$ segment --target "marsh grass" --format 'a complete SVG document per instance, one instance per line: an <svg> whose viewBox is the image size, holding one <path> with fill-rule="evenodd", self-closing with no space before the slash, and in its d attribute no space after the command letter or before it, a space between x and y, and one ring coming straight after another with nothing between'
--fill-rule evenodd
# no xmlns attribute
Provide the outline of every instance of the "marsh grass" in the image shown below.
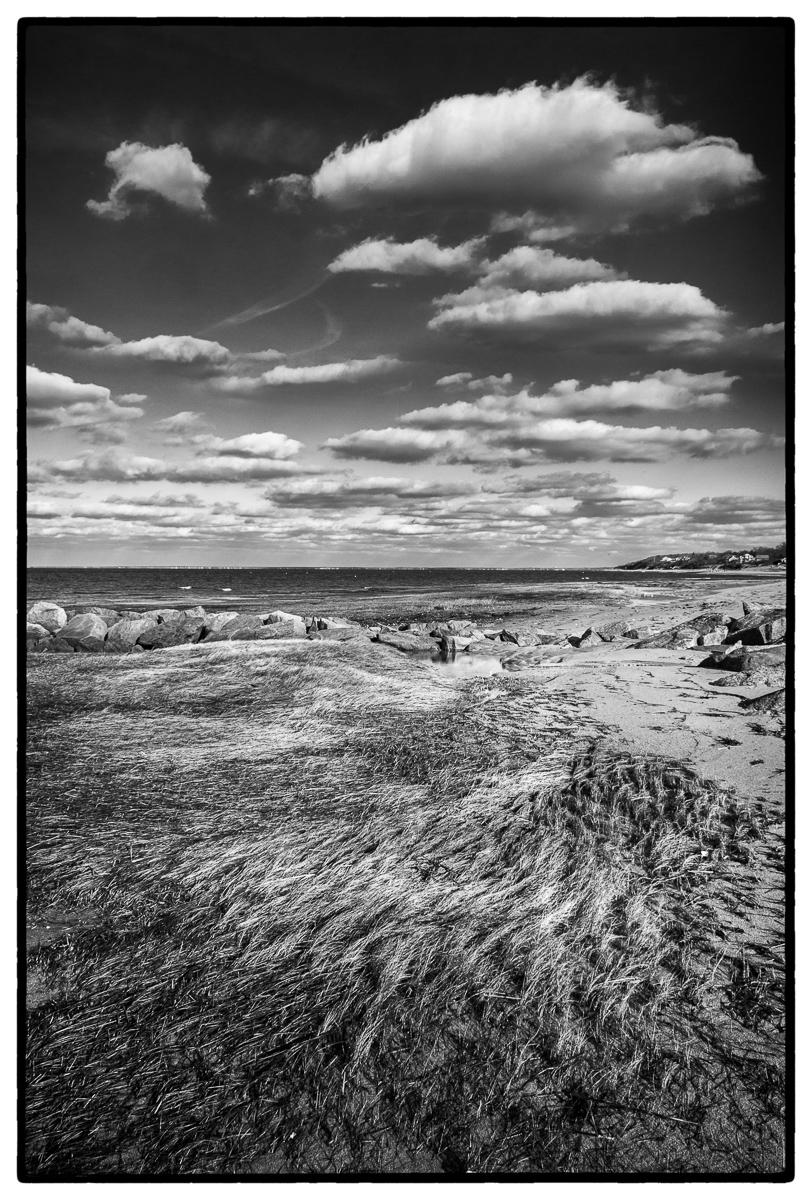
<svg viewBox="0 0 812 1200"><path fill-rule="evenodd" d="M66 927L64 937L32 941L28 968L37 985L29 1019L26 1153L31 1174L266 1172L776 1171L781 1167L780 979L743 959L739 947L719 948L719 889L732 868L746 872L761 829L761 815L681 765L613 753L576 705L545 699L543 685L517 675L494 679L452 679L382 647L277 642L185 648L149 656L36 661L30 666L29 897L33 929Z"/></svg>

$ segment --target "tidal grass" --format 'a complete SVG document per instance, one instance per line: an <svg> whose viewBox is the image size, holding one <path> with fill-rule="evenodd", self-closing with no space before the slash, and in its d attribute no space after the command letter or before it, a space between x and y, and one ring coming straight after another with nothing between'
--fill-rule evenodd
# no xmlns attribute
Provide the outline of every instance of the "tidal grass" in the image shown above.
<svg viewBox="0 0 812 1200"><path fill-rule="evenodd" d="M577 711L546 702L541 686L520 677L460 681L380 647L267 643L124 658L31 665L30 895L34 925L70 915L72 933L31 951L28 970L47 985L30 1015L27 1099L27 1163L32 1174L264 1172L776 1170L781 1166L780 982L718 945L719 885L730 870L747 871L761 815L683 766L608 752Z"/></svg>

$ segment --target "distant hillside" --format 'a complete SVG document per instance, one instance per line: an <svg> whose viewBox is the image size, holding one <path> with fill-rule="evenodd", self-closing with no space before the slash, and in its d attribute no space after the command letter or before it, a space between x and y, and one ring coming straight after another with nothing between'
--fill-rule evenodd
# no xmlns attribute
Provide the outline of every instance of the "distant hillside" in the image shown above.
<svg viewBox="0 0 812 1200"><path fill-rule="evenodd" d="M732 550L666 555L653 555L643 559L622 565L617 569L634 570L692 570L701 569L734 570L755 566L786 566L786 542L773 548L757 547L746 550Z"/></svg>

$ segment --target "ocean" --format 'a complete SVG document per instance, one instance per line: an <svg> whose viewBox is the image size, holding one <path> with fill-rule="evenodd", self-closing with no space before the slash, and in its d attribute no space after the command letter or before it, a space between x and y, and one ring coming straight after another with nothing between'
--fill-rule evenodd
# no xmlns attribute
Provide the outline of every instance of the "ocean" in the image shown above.
<svg viewBox="0 0 812 1200"><path fill-rule="evenodd" d="M667 573L633 572L616 570L538 569L380 568L28 568L27 589L29 603L45 598L67 606L98 604L116 608L190 607L200 605L211 610L233 608L248 612L279 608L291 611L365 615L452 606L464 610L468 601L478 612L492 603L496 609L534 607L542 600L561 610L586 599L613 601L650 596L665 599L681 590L693 572Z"/></svg>

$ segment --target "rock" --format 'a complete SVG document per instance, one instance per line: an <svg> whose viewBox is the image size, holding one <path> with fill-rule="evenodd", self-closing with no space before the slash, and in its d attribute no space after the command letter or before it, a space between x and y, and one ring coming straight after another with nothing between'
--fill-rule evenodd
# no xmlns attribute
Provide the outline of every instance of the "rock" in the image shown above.
<svg viewBox="0 0 812 1200"><path fill-rule="evenodd" d="M743 615L746 617L751 614L754 610L754 605L746 601L742 601Z"/></svg>
<svg viewBox="0 0 812 1200"><path fill-rule="evenodd" d="M723 647L713 650L709 656L698 664L701 668L722 669L729 671L744 672L785 663L786 653L785 644L761 648L737 645L729 649Z"/></svg>
<svg viewBox="0 0 812 1200"><path fill-rule="evenodd" d="M484 637L490 640L496 640L499 636L499 630L489 627L485 627L482 631Z"/></svg>
<svg viewBox="0 0 812 1200"><path fill-rule="evenodd" d="M313 623L317 630L326 630L352 627L353 623L343 619L328 617L315 617Z"/></svg>
<svg viewBox="0 0 812 1200"><path fill-rule="evenodd" d="M60 638L73 646L75 650L86 652L101 652L104 646L104 642L108 629L106 622L99 615L87 613L74 616L59 631Z"/></svg>
<svg viewBox="0 0 812 1200"><path fill-rule="evenodd" d="M286 622L278 622L262 625L257 628L248 627L240 629L229 635L229 640L270 640L300 638L306 636L303 621L299 619Z"/></svg>
<svg viewBox="0 0 812 1200"><path fill-rule="evenodd" d="M697 645L700 646L722 645L728 633L728 627L725 625L720 625L706 633L700 634L697 640Z"/></svg>
<svg viewBox="0 0 812 1200"><path fill-rule="evenodd" d="M625 636L625 631L627 627L627 622L618 620L603 625L595 631L604 641L612 641L618 637Z"/></svg>
<svg viewBox="0 0 812 1200"><path fill-rule="evenodd" d="M185 616L188 617L199 618L205 620L206 616L206 612L203 606L198 605L193 607L182 610Z"/></svg>
<svg viewBox="0 0 812 1200"><path fill-rule="evenodd" d="M67 613L58 605L49 601L38 601L28 610L27 617L28 623L39 625L50 633L55 633L66 625L68 621Z"/></svg>
<svg viewBox="0 0 812 1200"><path fill-rule="evenodd" d="M26 630L26 650L29 652L42 652L46 647L47 643L51 641L53 635L46 629L42 626L38 624L27 623Z"/></svg>
<svg viewBox="0 0 812 1200"><path fill-rule="evenodd" d="M219 631L228 639L232 639L237 632L241 633L247 631L255 631L265 628L263 620L259 614L244 614L236 616L221 626Z"/></svg>
<svg viewBox="0 0 812 1200"><path fill-rule="evenodd" d="M199 640L204 628L204 622L198 618L185 618L180 621L171 621L153 625L138 636L137 643L146 649L159 649L177 645L193 643Z"/></svg>
<svg viewBox="0 0 812 1200"><path fill-rule="evenodd" d="M117 622L109 628L104 648L107 653L124 653L130 651L141 635L158 624L150 618L143 617L136 619L124 619Z"/></svg>
<svg viewBox="0 0 812 1200"><path fill-rule="evenodd" d="M453 633L458 634L468 635L473 628L474 623L470 620L458 619L453 619L446 622L447 628Z"/></svg>
<svg viewBox="0 0 812 1200"><path fill-rule="evenodd" d="M692 648L699 644L699 637L715 633L722 625L727 629L728 618L718 612L708 612L687 620L680 625L645 638L636 643L637 648Z"/></svg>
<svg viewBox="0 0 812 1200"><path fill-rule="evenodd" d="M438 643L427 634L419 634L403 632L395 632L381 631L373 640L378 643L394 648L402 652L430 656L438 656Z"/></svg>
<svg viewBox="0 0 812 1200"><path fill-rule="evenodd" d="M742 699L740 703L741 708L774 716L783 721L785 714L785 688L780 688L775 691L756 697Z"/></svg>
<svg viewBox="0 0 812 1200"><path fill-rule="evenodd" d="M503 628L498 635L499 640L503 642L508 642L517 646L521 644L520 636L513 632Z"/></svg>
<svg viewBox="0 0 812 1200"><path fill-rule="evenodd" d="M74 645L59 636L54 636L48 642L44 644L43 649L52 653L74 653L75 649Z"/></svg>
<svg viewBox="0 0 812 1200"><path fill-rule="evenodd" d="M307 636L311 640L318 640L343 642L358 641L368 642L371 638L372 632L361 627L345 627L336 629L322 630L311 629ZM287 636L301 636L295 634Z"/></svg>
<svg viewBox="0 0 812 1200"><path fill-rule="evenodd" d="M123 620L136 620L144 618L145 615L144 611L136 610L119 610L119 618Z"/></svg>
<svg viewBox="0 0 812 1200"><path fill-rule="evenodd" d="M605 641L596 630L588 628L581 636L577 643L578 648L586 648L603 645Z"/></svg>
<svg viewBox="0 0 812 1200"><path fill-rule="evenodd" d="M229 622L240 615L238 612L232 610L206 614L205 622L205 628L207 633L218 632ZM209 640L207 637L203 640Z"/></svg>
<svg viewBox="0 0 812 1200"><path fill-rule="evenodd" d="M73 609L74 615L96 615L102 618L108 626L112 625L121 619L121 615L119 611L107 607L95 606L79 606Z"/></svg>
<svg viewBox="0 0 812 1200"><path fill-rule="evenodd" d="M170 624L184 619L184 614L181 610L173 608L159 608L161 609L150 610L143 615L151 617L157 622Z"/></svg>
<svg viewBox="0 0 812 1200"><path fill-rule="evenodd" d="M305 624L304 619L299 615L286 612L282 610L274 610L261 615L265 623L287 623L293 621Z"/></svg>
<svg viewBox="0 0 812 1200"><path fill-rule="evenodd" d="M731 622L725 640L728 645L738 642L744 644L767 644L778 643L785 639L787 630L786 611L783 607L765 610L751 611L743 617Z"/></svg>

